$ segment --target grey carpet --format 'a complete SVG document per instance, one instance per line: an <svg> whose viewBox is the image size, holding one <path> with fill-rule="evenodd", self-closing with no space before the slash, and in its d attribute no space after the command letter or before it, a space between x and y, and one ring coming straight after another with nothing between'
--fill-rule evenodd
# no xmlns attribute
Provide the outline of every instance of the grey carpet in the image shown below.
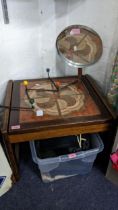
<svg viewBox="0 0 118 210"><path fill-rule="evenodd" d="M39 172L33 163L32 164L30 153L28 152L27 156L22 157L20 166L21 176L20 181L15 184L12 189L0 198L0 210L118 210L118 187L109 182L104 176L104 175L97 166L94 166L90 174L82 176L77 176L60 180L50 183L43 183L39 176Z"/></svg>

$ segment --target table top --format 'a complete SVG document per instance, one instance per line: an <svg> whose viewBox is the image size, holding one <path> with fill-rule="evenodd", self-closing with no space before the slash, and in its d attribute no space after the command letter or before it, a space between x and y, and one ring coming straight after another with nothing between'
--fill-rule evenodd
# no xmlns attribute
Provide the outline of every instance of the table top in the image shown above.
<svg viewBox="0 0 118 210"><path fill-rule="evenodd" d="M11 81L10 85L11 87L11 95L6 97L11 99L9 99L10 106L8 124L7 129L7 133L12 134L39 131L43 129L44 130L51 128L55 129L60 127L62 128L64 127L77 125L78 126L85 126L104 123L108 122L113 119L112 111L109 108L102 95L98 89L97 89L95 81L88 76L82 76L81 81L76 77L70 77L54 78L55 83L59 84L60 90L55 92L55 88L48 79L43 79L29 80L28 88L30 97L33 98L35 102L36 110L31 109L31 107L26 94L24 85L22 80L16 81ZM37 110L42 112L41 116L37 116ZM7 91L10 92L10 88L8 86Z"/></svg>

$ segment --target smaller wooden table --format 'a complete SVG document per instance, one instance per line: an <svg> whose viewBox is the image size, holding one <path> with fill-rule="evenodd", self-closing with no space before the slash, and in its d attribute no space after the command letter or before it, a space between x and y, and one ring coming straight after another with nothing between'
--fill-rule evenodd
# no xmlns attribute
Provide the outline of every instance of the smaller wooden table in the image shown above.
<svg viewBox="0 0 118 210"><path fill-rule="evenodd" d="M4 112L2 128L1 130L8 152L9 161L16 181L19 176L19 171L17 165L16 160L13 149L13 144L27 141L36 140L41 140L50 138L57 137L72 135L76 135L86 133L90 133L103 132L112 129L115 117L114 114L106 102L104 97L97 87L95 82L90 76L86 75L81 77L81 80L78 80L78 77L72 77L54 78L54 81L61 87L60 91L56 92L53 84L47 79L29 80L29 86L28 84L30 98L34 98L35 102L37 108L43 109L43 116L36 116L36 113L32 109L27 110L22 107L29 108L30 107L23 83L23 81L9 81L7 86L5 102L5 106L9 106L9 108L4 109Z"/></svg>

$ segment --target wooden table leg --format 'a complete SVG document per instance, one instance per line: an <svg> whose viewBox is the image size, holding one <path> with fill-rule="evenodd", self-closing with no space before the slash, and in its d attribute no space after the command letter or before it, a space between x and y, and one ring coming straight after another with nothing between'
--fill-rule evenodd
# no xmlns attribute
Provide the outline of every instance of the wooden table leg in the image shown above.
<svg viewBox="0 0 118 210"><path fill-rule="evenodd" d="M14 182L18 181L20 177L19 173L19 169L15 155L13 148L13 145L9 142L8 137L7 135L4 135L3 138L6 148L7 155L9 163L13 173L13 180Z"/></svg>

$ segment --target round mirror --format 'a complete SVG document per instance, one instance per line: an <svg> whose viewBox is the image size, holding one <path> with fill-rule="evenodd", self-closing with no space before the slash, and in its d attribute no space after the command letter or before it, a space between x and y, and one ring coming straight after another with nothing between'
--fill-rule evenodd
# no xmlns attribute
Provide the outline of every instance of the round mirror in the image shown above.
<svg viewBox="0 0 118 210"><path fill-rule="evenodd" d="M88 27L80 25L73 25L64 29L58 36L56 42L56 46L58 53L61 57L63 60L63 61L72 66L77 67L84 67L93 64L98 61L102 54L102 49L103 49L102 45L102 41L98 34L95 31Z"/></svg>

